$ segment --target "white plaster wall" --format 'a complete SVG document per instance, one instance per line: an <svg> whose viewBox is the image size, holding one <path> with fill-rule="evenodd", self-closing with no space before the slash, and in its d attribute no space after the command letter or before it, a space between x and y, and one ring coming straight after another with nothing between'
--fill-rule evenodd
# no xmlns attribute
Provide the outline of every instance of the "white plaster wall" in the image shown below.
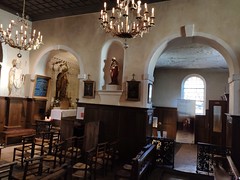
<svg viewBox="0 0 240 180"><path fill-rule="evenodd" d="M224 55L230 68L230 74L239 72L238 62L231 62L239 58L238 52L240 48L240 44L238 40L240 39L240 0L234 0L229 1L223 0L180 0L165 1L167 2L149 4L149 6L154 6L156 10L156 26L152 29L150 33L141 38L128 40L129 47L125 53L124 65L125 67L123 81L131 80L131 74L136 73L136 79L142 81L141 92L143 93L140 102L122 102L121 105L148 106L146 102L147 95L146 90L149 79L143 80L143 77L152 77L154 68L149 68L149 63L156 61L157 57L153 57L153 55L161 44L172 38L181 36L180 30L182 26L194 24L194 34L201 35L211 38L217 37L219 44L224 43L228 45L234 54ZM40 30L44 36L44 45L39 50L31 52L30 56L33 61L30 62L30 66L33 67L36 60L41 53L50 46L62 44L72 49L81 56L84 72L91 74L91 79L96 80L97 86L100 81L100 62L104 60L101 57L101 51L105 43L113 37L107 34L100 28L98 20L99 14L94 13L85 15L41 21L33 23L36 28ZM93 102L98 103L99 99L97 97ZM236 59L231 58L236 54ZM34 73L34 69L31 67L32 73ZM81 101L89 101L82 98Z"/></svg>
<svg viewBox="0 0 240 180"><path fill-rule="evenodd" d="M223 93L228 93L228 72L226 72L215 70L185 70L187 69L181 70L172 70L156 69L154 73L155 81L154 80L153 101L153 105L157 106L168 107L173 107L177 108L177 100L182 98L181 97L181 88L182 82L186 76L193 74L197 74L202 76L205 79L206 83L206 109L208 109L208 101L211 100L221 100L221 96L225 94Z"/></svg>
<svg viewBox="0 0 240 180"><path fill-rule="evenodd" d="M9 92L8 91L8 75L9 71L12 66L12 60L17 58L17 54L19 53L19 50L11 48L10 46L6 45L3 42L2 46L3 50L3 57L1 73L0 77L0 96L8 96ZM16 20L16 16L0 9L0 24L3 24L3 28L7 29L8 25L12 19ZM21 63L21 67L23 71L24 74L28 74L29 72L29 52L23 51L21 51L22 57L21 59L20 57ZM24 93L23 91L23 95L24 97Z"/></svg>
<svg viewBox="0 0 240 180"><path fill-rule="evenodd" d="M123 82L132 79L132 73L136 74L136 79L141 81L141 98L140 102L127 102L123 96L121 105L137 106L142 107L151 107L151 104L147 104L147 84L153 80L152 76L154 71L155 63L158 57L167 45L169 41L182 35L180 30L182 26L194 25L193 36L197 38L202 37L206 38L204 42L216 49L225 57L229 67L229 77L239 73L239 66L240 52L239 54L240 45L239 41L240 37L240 0L232 0L228 1L224 0L171 0L171 1L149 4L150 9L153 5L156 10L156 26L147 34L142 38L128 40L129 47L125 52ZM29 65L31 75L35 73L38 64L45 52L52 48L61 45L73 51L76 55L80 65L80 77L83 77L83 74L91 74L91 78L96 81L97 85L101 82L101 78L100 74L101 70L100 65L102 60L102 49L106 43L114 38L107 34L100 28L98 20L99 13L90 14L35 22L32 25L43 34L44 45L39 50L31 51ZM80 78L80 89L79 93L80 101L95 103L99 103L99 97L92 99L82 99L82 78ZM5 14L0 16L1 23L6 21ZM239 92L239 86L234 86L234 92ZM4 54L12 55L4 49ZM235 100L233 106L239 102ZM10 56L6 59L12 59ZM1 81L1 87L4 85Z"/></svg>

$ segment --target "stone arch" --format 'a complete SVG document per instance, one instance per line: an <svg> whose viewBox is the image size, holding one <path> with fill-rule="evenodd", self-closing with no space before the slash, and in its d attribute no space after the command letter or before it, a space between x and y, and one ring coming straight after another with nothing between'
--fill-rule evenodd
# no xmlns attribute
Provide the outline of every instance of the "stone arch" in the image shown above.
<svg viewBox="0 0 240 180"><path fill-rule="evenodd" d="M56 46L51 46L46 49L42 52L40 53L35 62L33 66L33 68L31 72L30 72L33 76L36 71L37 71L37 67L44 56L45 56L49 53L54 50L63 50L67 51L75 56L78 61L80 70L80 77L83 77L85 73L84 70L83 63L80 56L75 51L68 47L64 45L54 45Z"/></svg>
<svg viewBox="0 0 240 180"><path fill-rule="evenodd" d="M219 38L213 35L207 34L205 33L195 32L193 37L193 41L194 43L198 43L205 44L213 48L219 52L225 59L228 65L229 71L229 78L231 79L235 74L239 74L239 63L237 59L236 55L229 45L225 42ZM155 67L158 57L162 54L164 50L168 45L168 43L175 39L176 38L180 37L179 35L175 34L164 38L154 50L152 55L148 62L147 67L146 65L145 72L151 77L153 77L153 75ZM230 96L229 107L229 112L233 111L233 114L235 110L231 109L231 107L237 109L239 106L239 102L233 99L238 99L239 95L239 92L233 89L231 93L231 88L229 88Z"/></svg>
<svg viewBox="0 0 240 180"><path fill-rule="evenodd" d="M80 74L78 75L79 83L78 95L78 99L80 99L81 92L83 92L83 84L82 80L86 77L83 64L81 57L75 51L68 47L63 45L56 45L54 46L49 47L39 54L38 57L37 57L32 69L30 72L31 83L30 84L31 90L34 86L34 82L35 74L46 75L45 69L48 55L53 51L59 50L63 50L71 54L77 59L80 71ZM51 99L48 100L47 107L51 106L50 105Z"/></svg>

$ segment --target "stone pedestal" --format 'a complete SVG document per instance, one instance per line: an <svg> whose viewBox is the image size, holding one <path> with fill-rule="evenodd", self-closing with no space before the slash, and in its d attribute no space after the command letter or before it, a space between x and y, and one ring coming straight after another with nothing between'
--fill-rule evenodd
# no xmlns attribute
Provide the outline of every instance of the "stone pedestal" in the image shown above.
<svg viewBox="0 0 240 180"><path fill-rule="evenodd" d="M120 90L120 86L118 85L111 84L107 84L106 86L106 90L109 91L116 91Z"/></svg>
<svg viewBox="0 0 240 180"><path fill-rule="evenodd" d="M119 103L121 95L122 95L122 90L100 90L102 91L98 91L98 93L100 97L100 103L103 104L115 105L119 105L121 103Z"/></svg>

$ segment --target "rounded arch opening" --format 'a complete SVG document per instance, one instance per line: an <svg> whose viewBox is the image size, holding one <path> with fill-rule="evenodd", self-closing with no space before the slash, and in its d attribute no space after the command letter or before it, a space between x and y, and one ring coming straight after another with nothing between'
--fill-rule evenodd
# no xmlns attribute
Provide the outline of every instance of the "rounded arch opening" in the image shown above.
<svg viewBox="0 0 240 180"><path fill-rule="evenodd" d="M226 62L228 66L229 74L229 78L233 77L234 75L239 73L239 64L236 56L234 52L228 44L227 44L222 40L215 36L207 34L201 33L195 33L195 36L191 37L193 43L197 43L207 45L211 47L217 51L222 55ZM171 42L175 39L180 37L176 35L172 35L172 36L167 37L161 41L154 51L150 59L147 67L144 71L151 76L153 76L154 70L158 59ZM239 97L239 95L232 91L232 93L229 87L229 94L233 94L231 95L230 96L229 107L233 106L232 104L237 107L239 107L236 101L234 101L234 97ZM228 111L231 111L230 107Z"/></svg>
<svg viewBox="0 0 240 180"><path fill-rule="evenodd" d="M34 88L34 83L35 75L41 75L51 77L49 89L49 94L47 104L47 109L56 104L56 99L58 99L61 97L56 93L64 92L65 99L69 102L69 106L75 107L75 100L79 98L80 92L83 91L82 83L81 79L83 79L84 75L84 69L82 61L79 55L71 49L63 45L53 46L48 48L39 55L34 65L30 75L31 83L31 87ZM64 69L67 69L65 81L66 87L62 87L66 90L61 91L57 90L57 81L61 74L63 74ZM76 83L76 79L78 79L78 83ZM61 101L63 101L63 96Z"/></svg>

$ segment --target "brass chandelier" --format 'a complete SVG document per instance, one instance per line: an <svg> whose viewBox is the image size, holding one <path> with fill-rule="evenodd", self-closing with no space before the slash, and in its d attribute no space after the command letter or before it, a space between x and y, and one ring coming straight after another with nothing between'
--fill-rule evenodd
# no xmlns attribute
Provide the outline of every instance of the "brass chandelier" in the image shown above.
<svg viewBox="0 0 240 180"><path fill-rule="evenodd" d="M40 30L37 34L35 28L32 32L32 28L29 24L29 17L25 15L25 0L23 2L23 9L22 16L21 18L17 12L17 21L11 20L10 24L6 30L3 29L3 25L1 23L0 28L0 39L1 43L3 43L7 44L11 47L16 48L20 50L34 50L39 48L42 43L43 45L42 38L43 38L40 32ZM20 52L17 56L21 56Z"/></svg>
<svg viewBox="0 0 240 180"><path fill-rule="evenodd" d="M151 27L155 25L154 20L155 19L154 12L154 8L151 9L151 14L148 10L147 3L144 4L144 6L141 6L141 2L142 1L138 0L136 2L133 0L117 0L117 2L116 7L113 7L111 13L110 11L110 15L108 15L107 8L107 4L108 3L104 2L104 8L105 9L101 10L99 19L102 26L106 33L109 33L115 36L126 39L127 38L131 38L142 37L144 33L148 33Z"/></svg>

